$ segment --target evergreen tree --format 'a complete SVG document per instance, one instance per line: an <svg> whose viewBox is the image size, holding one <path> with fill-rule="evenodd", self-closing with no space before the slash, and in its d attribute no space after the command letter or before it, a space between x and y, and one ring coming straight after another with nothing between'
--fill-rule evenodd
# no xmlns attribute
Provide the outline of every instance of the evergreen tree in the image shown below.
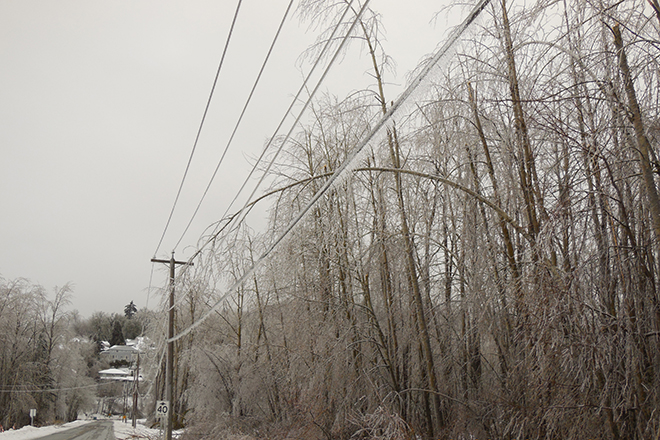
<svg viewBox="0 0 660 440"><path fill-rule="evenodd" d="M118 319L114 321L111 340L109 341L111 346L118 345L124 345L125 343L121 322Z"/></svg>
<svg viewBox="0 0 660 440"><path fill-rule="evenodd" d="M135 314L137 313L137 308L132 300L130 303L125 306L124 311L125 315L128 319L132 319Z"/></svg>

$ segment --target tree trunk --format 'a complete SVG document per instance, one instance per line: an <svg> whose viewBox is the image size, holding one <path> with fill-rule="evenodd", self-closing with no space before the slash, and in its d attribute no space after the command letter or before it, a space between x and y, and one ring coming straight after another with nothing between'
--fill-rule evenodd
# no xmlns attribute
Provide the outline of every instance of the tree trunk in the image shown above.
<svg viewBox="0 0 660 440"><path fill-rule="evenodd" d="M648 200L655 237L656 245L656 250L660 248L660 200L654 179L649 157L651 147L645 132L641 112L637 100L633 82L627 60L626 53L624 49L619 25L615 25L612 30L614 37L614 41L617 51L620 69L623 76L624 87L628 100L628 106L636 137L641 171Z"/></svg>

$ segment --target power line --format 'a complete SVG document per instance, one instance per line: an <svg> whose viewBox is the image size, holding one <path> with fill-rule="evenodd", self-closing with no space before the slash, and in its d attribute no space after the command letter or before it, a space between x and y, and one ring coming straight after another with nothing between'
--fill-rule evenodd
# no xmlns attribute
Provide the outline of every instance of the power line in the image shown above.
<svg viewBox="0 0 660 440"><path fill-rule="evenodd" d="M287 229L268 249L253 265L249 270L245 272L217 302L198 320L177 335L167 341L174 342L187 334L203 322L215 311L228 295L236 289L251 275L261 263L283 239L311 207L309 205L299 215L297 219L292 222ZM342 39L337 49L309 98L305 104L305 109L313 97L314 93L317 91L332 65L338 57L368 5L370 0L366 0L357 14L350 27ZM261 183L285 143L283 141L277 153L270 163L259 183ZM286 136L288 137L302 115L302 111ZM191 260L197 256L201 251L213 238L213 237L194 254ZM243 214L237 223L239 224L245 216L245 211L246 205L240 212ZM317 194L310 203L313 205L322 194ZM338 23L338 27L344 19L345 13ZM335 173L327 182L333 181L332 177L336 178ZM350 9L352 3L346 9Z"/></svg>
<svg viewBox="0 0 660 440"><path fill-rule="evenodd" d="M223 219L226 216L228 211L237 199L273 142L277 133L281 128L292 109L305 89L313 73L320 63L334 40L335 35L343 23L355 0L351 0L349 4L338 21L331 34L318 56L310 71L304 80L298 91L269 141L236 195L223 215ZM205 248L210 243L215 239L237 218L235 229L239 226L247 214L247 208L252 208L249 198L244 207L232 216L220 229L213 233L209 239L189 258L189 262L193 261ZM304 106L306 108L323 81L329 70L341 51L370 0L367 0L353 22L352 26L343 38L321 77L306 102ZM273 158L268 166L270 168L288 138L304 112L304 108L298 116L276 154ZM175 302L175 308L185 299L183 295ZM263 180L263 175L262 178L251 194L250 199L254 194ZM185 273L188 267L184 267L181 271Z"/></svg>
<svg viewBox="0 0 660 440"><path fill-rule="evenodd" d="M66 391L74 390L95 388L101 386L114 383L120 381L116 380L109 380L104 383L97 383L93 385L82 386L74 387L58 388L42 389L24 390L4 389L0 389L0 393L26 394L37 393L51 392ZM16 385L24 387L33 386L35 385Z"/></svg>
<svg viewBox="0 0 660 440"><path fill-rule="evenodd" d="M273 134L270 138L248 175L222 216L224 218L245 188L247 184L271 146L294 106L298 102L312 75L322 60L334 40L335 35L343 23L346 16L351 9L352 5L355 0L351 0L350 4L346 8L323 47L311 69L308 73L303 82L280 121ZM314 94L318 89L334 61L340 53L345 41L347 40L355 24L361 15L361 11L349 31L344 38L317 84L314 90L305 103L303 109L299 114L277 152L271 160L266 170L252 192L243 208L237 212L238 217L237 226L240 225L247 214L246 208L250 205L250 201L264 179L266 174L276 159L291 133L299 121L312 98ZM218 232L214 233L211 237L190 259L194 259L208 244L218 236L220 232L230 225L227 223ZM362 10L365 10L369 0L367 0ZM237 217L235 215L232 220Z"/></svg>
<svg viewBox="0 0 660 440"><path fill-rule="evenodd" d="M236 8L222 54L208 99L203 114L195 139L186 167L180 184L170 213L164 229L154 254L155 257L162 243L169 226L182 191L183 186L187 176L204 124L210 105L218 80L231 39L242 1L243 0L239 0Z"/></svg>
<svg viewBox="0 0 660 440"><path fill-rule="evenodd" d="M366 146L385 126L427 78L428 74L433 70L446 55L462 34L486 7L490 0L480 0L460 26L455 28L445 43L434 55L410 84L367 135L347 157L347 158L326 182L320 190L316 192L308 203L289 224L285 230L280 234L268 248L253 264L203 316L171 339L172 342L181 338L189 333L207 319L212 313L218 309L228 295L232 293L248 279L271 253L297 225L323 195L342 177L350 171ZM340 46L340 50L357 22L359 15Z"/></svg>
<svg viewBox="0 0 660 440"><path fill-rule="evenodd" d="M148 308L152 287L153 278L154 272L154 264L152 264L147 292L147 296L146 300L145 309L149 309ZM143 335L144 333L144 328L141 334Z"/></svg>
<svg viewBox="0 0 660 440"><path fill-rule="evenodd" d="M213 182L230 146L239 127L246 111L250 103L254 93L264 71L288 15L292 6L294 0L291 0L288 5L283 16L272 42L255 81L234 128L217 165L205 190L191 218L174 248L175 251L181 242L189 229L201 206Z"/></svg>

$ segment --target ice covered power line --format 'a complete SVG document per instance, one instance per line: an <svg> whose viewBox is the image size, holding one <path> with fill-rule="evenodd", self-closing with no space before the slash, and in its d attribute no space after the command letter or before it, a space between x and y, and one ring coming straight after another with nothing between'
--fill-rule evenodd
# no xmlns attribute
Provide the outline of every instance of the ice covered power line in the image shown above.
<svg viewBox="0 0 660 440"><path fill-rule="evenodd" d="M193 158L200 136L203 127L207 116L210 105L224 61L231 39L240 9L242 0L239 0L237 4L236 8L221 57L212 86L193 145L185 170L166 224L154 254L155 257L163 241L171 221L179 199Z"/></svg>
<svg viewBox="0 0 660 440"><path fill-rule="evenodd" d="M312 67L280 121L275 131L264 148L239 190L229 205L222 217L225 218L227 214L244 189L261 162L274 141L277 135L294 106L298 101L303 92L307 89L307 85L313 73L319 65L329 49L348 12L352 9L352 5L355 0L351 1L344 11L315 61ZM233 215L229 222L224 224L219 231L214 232L208 240L190 257L189 261L194 260L203 250L210 243L236 219L235 224L240 225L251 206L250 200L263 180L263 176L253 191L243 208ZM332 60L336 59L341 51L345 41L347 40L361 14L361 12L355 19L354 24L350 31L343 37L341 44L334 54ZM314 90L318 90L329 69L332 65L334 61L330 61L325 71ZM271 160L268 168L269 170L281 150L281 146L277 153ZM302 115L304 108L287 136L287 140L290 134ZM305 109L310 102L313 96L311 94L305 105ZM363 6L362 11L364 11L370 0L367 0ZM286 138L282 144L286 143Z"/></svg>
<svg viewBox="0 0 660 440"><path fill-rule="evenodd" d="M67 391L85 389L97 388L108 384L112 384L117 382L117 380L109 380L103 383L96 383L92 385L81 386L73 387L59 388L37 389L0 389L0 393L22 394L49 393L63 391ZM26 387L29 385L21 385Z"/></svg>
<svg viewBox="0 0 660 440"><path fill-rule="evenodd" d="M330 178L326 182L322 188L318 190L309 202L289 224L285 230L279 235L267 249L254 263L203 316L171 339L172 343L188 334L202 323L222 305L227 297L243 284L256 270L270 254L284 239L329 189L355 167L360 155L367 145L386 125L389 121L428 78L429 74L449 52L458 39L480 14L491 0L480 0L461 24L453 30L448 39L426 64L416 77L383 116L380 120L362 140Z"/></svg>
<svg viewBox="0 0 660 440"><path fill-rule="evenodd" d="M297 102L299 102L300 97L307 88L310 79L335 40L335 36L343 23L355 0L351 0L329 36L304 80L269 140L236 194L226 209L222 217L225 218L236 201L245 188L275 140L278 133ZM283 146L287 141L312 99L315 93L319 88L332 65L340 53L344 43L342 42L329 63L314 89L306 101L301 111L286 136L281 142L280 147L271 160L259 181L248 198L244 206L232 219L236 219L236 225L240 225L253 205L251 203L252 198L256 192L281 151ZM207 241L192 258L195 258L203 249L219 235L219 232L212 235ZM367 0L363 6L361 11L356 17L354 22L356 24L369 2L369 0ZM350 37L351 30L344 37L342 41L345 41ZM225 224L221 230L221 231L229 225Z"/></svg>
<svg viewBox="0 0 660 440"><path fill-rule="evenodd" d="M279 154L290 135L302 116L305 110L313 98L333 64L336 60L368 5L370 0L367 0L362 6L360 10L357 14L350 28L342 39L340 44L333 55L321 77L318 81L313 91L306 101L303 108L290 129L277 152L272 159L258 184L251 194L243 208L234 215L231 220L223 225L220 230L212 234L210 238L189 258L188 262L191 262L200 255L204 248L210 243L236 219L236 225L240 225L247 213L255 205L249 201L258 189L259 185ZM331 35L327 40L322 50L319 54L313 66L284 115L270 140L263 150L260 156L239 191L239 195L244 188L266 153L296 102L306 88L312 74L323 58L334 40L334 37L343 23L355 0L351 0L349 4L335 26ZM185 296L181 296L174 305L175 308L184 300ZM238 193L230 204L230 208L238 197ZM181 269L183 273L187 270L187 266Z"/></svg>
<svg viewBox="0 0 660 440"><path fill-rule="evenodd" d="M181 236L173 249L176 250L189 229L201 206L212 184L234 138L261 78L276 43L293 4L293 0L290 0L265 58L247 99L232 132L219 161L203 194L191 218Z"/></svg>

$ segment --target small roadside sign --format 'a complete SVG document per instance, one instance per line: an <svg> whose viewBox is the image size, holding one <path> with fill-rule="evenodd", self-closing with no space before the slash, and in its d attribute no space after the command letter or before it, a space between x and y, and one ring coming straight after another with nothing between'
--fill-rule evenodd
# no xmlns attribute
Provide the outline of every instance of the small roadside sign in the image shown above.
<svg viewBox="0 0 660 440"><path fill-rule="evenodd" d="M157 401L156 404L156 419L164 419L166 418L168 413L169 413L169 401Z"/></svg>
<svg viewBox="0 0 660 440"><path fill-rule="evenodd" d="M34 426L34 417L36 417L36 414L37 410L35 409L30 409L29 416L30 414L31 422L31 426Z"/></svg>

